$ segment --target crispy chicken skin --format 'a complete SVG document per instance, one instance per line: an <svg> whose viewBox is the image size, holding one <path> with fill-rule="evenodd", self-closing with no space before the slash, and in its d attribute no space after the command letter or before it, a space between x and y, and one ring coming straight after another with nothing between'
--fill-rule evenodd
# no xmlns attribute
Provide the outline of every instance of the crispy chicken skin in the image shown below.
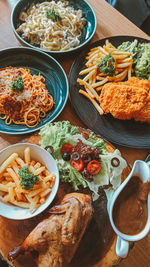
<svg viewBox="0 0 150 267"><path fill-rule="evenodd" d="M84 233L86 228L92 217L93 210L91 203L91 197L87 195L78 193L72 193L66 195L63 199L59 205L55 206L50 210L50 214L49 218L44 220L36 226L34 230L30 233L21 246L18 247L11 251L8 256L11 261L21 254L23 254L27 251L32 252L38 252L37 266L42 267L56 267L67 266L70 262L73 256Z"/></svg>
<svg viewBox="0 0 150 267"><path fill-rule="evenodd" d="M109 83L103 86L102 91L100 96L100 100L101 106L105 114L110 113L116 118L123 120L129 120L133 118L138 121L146 121L150 123L150 99L149 95L150 89L150 82L147 80L140 80L135 77L131 77L128 81L124 82Z"/></svg>

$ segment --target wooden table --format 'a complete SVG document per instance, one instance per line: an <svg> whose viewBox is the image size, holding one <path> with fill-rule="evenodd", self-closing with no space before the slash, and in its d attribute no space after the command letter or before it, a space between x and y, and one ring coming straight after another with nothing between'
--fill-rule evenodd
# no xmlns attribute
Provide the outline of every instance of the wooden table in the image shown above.
<svg viewBox="0 0 150 267"><path fill-rule="evenodd" d="M96 32L92 40L92 42L106 37L110 37L116 35L132 35L145 38L150 39L148 36L133 24L122 15L103 0L88 0L95 12L97 19L97 27ZM11 28L10 18L11 10L8 2L15 2L15 0L0 0L0 49L8 48L9 47L20 46L20 45L15 37ZM136 243L130 254L127 259L123 260L119 265L119 267L143 267L150 266L150 233L146 238ZM149 151L145 149L146 150L140 150L117 146L117 147L130 164L132 165L135 160L139 159L144 160ZM58 120L68 120L75 125L84 126L80 119L77 116L69 100L68 101L63 111L57 119ZM8 145L21 141L24 136L13 136L1 134L0 137L0 150ZM65 70L67 75L69 74L69 71L74 58L69 57L68 59L60 60L60 62Z"/></svg>

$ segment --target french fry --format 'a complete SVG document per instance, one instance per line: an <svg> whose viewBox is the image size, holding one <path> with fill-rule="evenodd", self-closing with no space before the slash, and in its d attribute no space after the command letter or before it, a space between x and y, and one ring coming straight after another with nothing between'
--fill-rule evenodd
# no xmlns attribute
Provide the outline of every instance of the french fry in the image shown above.
<svg viewBox="0 0 150 267"><path fill-rule="evenodd" d="M104 78L104 79L96 83L93 83L92 86L91 84L92 88L97 88L95 87L101 86L107 82L108 80L108 78Z"/></svg>
<svg viewBox="0 0 150 267"><path fill-rule="evenodd" d="M19 157L17 157L16 160L18 164L22 167L25 166L25 162Z"/></svg>
<svg viewBox="0 0 150 267"><path fill-rule="evenodd" d="M103 111L100 106L95 100L90 97L91 96L87 94L89 93L87 93L83 90L79 90L79 94L80 93L87 97L92 103L96 108L97 110L100 114L101 116L103 113Z"/></svg>
<svg viewBox="0 0 150 267"><path fill-rule="evenodd" d="M94 65L93 67L87 68L79 72L81 73L78 74L83 75L95 69L96 67Z"/></svg>
<svg viewBox="0 0 150 267"><path fill-rule="evenodd" d="M37 169L34 171L34 175L39 175L40 174L45 170L45 166L44 166L42 167L41 167Z"/></svg>
<svg viewBox="0 0 150 267"><path fill-rule="evenodd" d="M9 200L10 203L14 205L22 208L29 209L30 207L30 203L21 202L14 200L16 201L13 201Z"/></svg>
<svg viewBox="0 0 150 267"><path fill-rule="evenodd" d="M99 96L95 90L93 89L91 85L90 85L86 82L84 80L78 79L77 81L81 84L79 85L84 85L85 87L85 89L89 89L90 93L89 94L92 99L93 97L91 96L93 96L98 100L99 100Z"/></svg>
<svg viewBox="0 0 150 267"><path fill-rule="evenodd" d="M17 185L19 185L20 181L19 182L19 178L15 172L12 168L7 168L7 172L9 173L11 177L14 181L16 184Z"/></svg>
<svg viewBox="0 0 150 267"><path fill-rule="evenodd" d="M35 170L41 167L41 165L38 161L34 166L34 168Z"/></svg>
<svg viewBox="0 0 150 267"><path fill-rule="evenodd" d="M24 153L25 163L29 163L30 161L30 148L28 146L26 149L25 147Z"/></svg>
<svg viewBox="0 0 150 267"><path fill-rule="evenodd" d="M48 189L41 193L40 195L41 197L45 197L47 195L51 192L51 189L49 187Z"/></svg>
<svg viewBox="0 0 150 267"><path fill-rule="evenodd" d="M17 153L13 153L13 154L9 156L7 160L4 161L0 167L0 175L3 171L4 173L4 170L10 165L8 164L12 164L10 163L15 160L18 156L18 154Z"/></svg>
<svg viewBox="0 0 150 267"><path fill-rule="evenodd" d="M90 72L89 73L87 76L85 76L83 80L86 82L87 81L92 77L95 72L95 69Z"/></svg>

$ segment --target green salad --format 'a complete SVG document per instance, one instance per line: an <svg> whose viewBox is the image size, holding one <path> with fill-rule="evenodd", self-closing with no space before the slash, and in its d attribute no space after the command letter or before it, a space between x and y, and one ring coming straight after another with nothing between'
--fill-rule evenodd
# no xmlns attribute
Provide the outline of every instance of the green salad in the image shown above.
<svg viewBox="0 0 150 267"><path fill-rule="evenodd" d="M128 42L130 41L124 42L117 48L123 51L127 51L131 52L133 59L134 68L136 77L140 79L148 79L150 82L150 43L141 43L136 39L132 42Z"/></svg>
<svg viewBox="0 0 150 267"><path fill-rule="evenodd" d="M83 135L79 133L78 127L71 125L69 121L58 122L50 123L46 124L40 131L41 140L40 144L43 148L48 147L52 147L52 155L55 159L57 163L60 175L61 182L67 182L71 184L74 190L78 190L80 186L82 188L89 187L93 194L93 200L95 200L99 197L98 190L100 186L109 186L110 189L114 190L120 185L121 181L121 175L123 170L126 166L126 162L121 156L120 152L116 149L113 153L107 152L107 150L104 142L102 138L97 138L95 134L91 132L86 140ZM114 164L111 163L114 161Z"/></svg>

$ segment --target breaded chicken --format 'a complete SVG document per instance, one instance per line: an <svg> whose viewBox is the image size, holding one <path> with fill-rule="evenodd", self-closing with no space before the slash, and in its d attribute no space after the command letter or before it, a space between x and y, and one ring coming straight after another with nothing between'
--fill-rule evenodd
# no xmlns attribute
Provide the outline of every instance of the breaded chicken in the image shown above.
<svg viewBox="0 0 150 267"><path fill-rule="evenodd" d="M150 123L150 97L148 97L148 100L144 107L139 111L141 112L137 112L134 117L135 120L137 121L141 121L145 122L143 121Z"/></svg>
<svg viewBox="0 0 150 267"><path fill-rule="evenodd" d="M103 86L100 97L100 101L101 107L103 110L105 114L110 113L116 118L123 120L129 120L133 118L136 120L141 121L145 121L150 122L150 99L149 95L150 87L150 82L146 80L140 80L135 77L131 77L128 81L124 82L112 83L107 83L107 84Z"/></svg>

